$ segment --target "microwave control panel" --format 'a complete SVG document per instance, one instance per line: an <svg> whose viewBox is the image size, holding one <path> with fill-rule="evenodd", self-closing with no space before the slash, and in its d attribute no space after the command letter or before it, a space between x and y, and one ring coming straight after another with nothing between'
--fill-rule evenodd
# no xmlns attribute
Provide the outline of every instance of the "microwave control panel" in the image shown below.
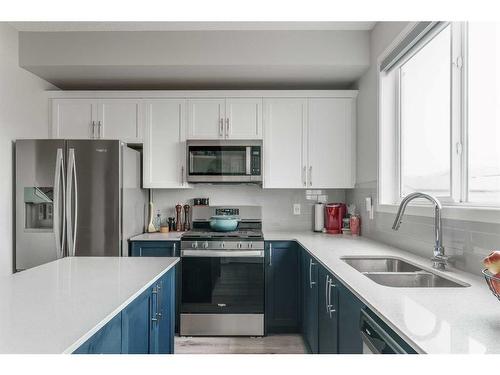
<svg viewBox="0 0 500 375"><path fill-rule="evenodd" d="M261 146L252 146L251 149L251 175L255 175L257 176L261 175Z"/></svg>

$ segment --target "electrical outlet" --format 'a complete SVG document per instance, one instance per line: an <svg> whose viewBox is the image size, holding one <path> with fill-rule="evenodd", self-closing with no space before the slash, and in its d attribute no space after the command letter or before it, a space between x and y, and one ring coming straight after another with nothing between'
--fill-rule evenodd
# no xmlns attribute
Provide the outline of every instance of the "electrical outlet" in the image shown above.
<svg viewBox="0 0 500 375"><path fill-rule="evenodd" d="M293 214L296 215L300 215L301 211L301 205L299 203L295 203L294 205L293 203Z"/></svg>

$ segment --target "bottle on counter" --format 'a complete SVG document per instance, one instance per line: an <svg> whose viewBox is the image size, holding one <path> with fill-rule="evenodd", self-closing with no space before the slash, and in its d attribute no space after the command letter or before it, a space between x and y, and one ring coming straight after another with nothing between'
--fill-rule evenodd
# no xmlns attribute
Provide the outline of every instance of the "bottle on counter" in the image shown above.
<svg viewBox="0 0 500 375"><path fill-rule="evenodd" d="M350 227L352 235L360 235L361 224L361 220L360 215L356 214L354 214L350 216Z"/></svg>
<svg viewBox="0 0 500 375"><path fill-rule="evenodd" d="M157 232L161 231L160 230L161 224L161 217L160 210L157 210L156 216L153 224Z"/></svg>

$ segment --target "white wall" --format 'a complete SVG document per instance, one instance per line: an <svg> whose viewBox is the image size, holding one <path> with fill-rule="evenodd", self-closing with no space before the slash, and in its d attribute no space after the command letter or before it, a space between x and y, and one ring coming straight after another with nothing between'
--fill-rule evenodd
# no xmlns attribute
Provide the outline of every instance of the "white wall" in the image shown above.
<svg viewBox="0 0 500 375"><path fill-rule="evenodd" d="M376 65L377 59L407 25L405 22L381 22L376 25L371 34L371 66L358 83L359 92L357 107L358 111L357 154L357 180L356 189L347 191L346 198L348 202L354 202L361 208L362 222L362 235L412 252L428 258L432 256L433 244L433 217L405 216L399 232L391 230L394 214L379 213L375 214L374 220L370 220L364 208L364 197L371 197L375 200L377 193L377 125L378 110L377 97L377 70ZM476 222L449 220L444 220L443 239L446 253L452 256L456 267L474 273L479 274L481 270L481 259L493 249L500 249L500 225Z"/></svg>
<svg viewBox="0 0 500 375"><path fill-rule="evenodd" d="M12 140L19 138L35 138L48 137L48 102L43 94L43 90L56 89L54 86L19 67L18 60L18 32L7 24L0 22L0 158L1 162L0 175L0 275L6 275L12 273L13 267L13 216L12 205L13 201L12 190L13 186L12 157L13 153Z"/></svg>

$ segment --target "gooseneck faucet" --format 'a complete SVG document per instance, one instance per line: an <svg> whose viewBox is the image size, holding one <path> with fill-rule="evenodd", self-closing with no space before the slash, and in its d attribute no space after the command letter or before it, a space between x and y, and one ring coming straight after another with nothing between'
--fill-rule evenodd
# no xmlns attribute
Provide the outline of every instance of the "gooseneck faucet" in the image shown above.
<svg viewBox="0 0 500 375"><path fill-rule="evenodd" d="M438 199L431 195L419 192L415 192L404 197L400 204L397 214L392 227L393 230L399 230L406 207L412 199L424 198L434 204L434 235L435 243L433 256L431 259L433 263L433 268L441 270L444 270L447 264L448 257L445 255L444 248L442 244L442 227L441 212L442 206Z"/></svg>

